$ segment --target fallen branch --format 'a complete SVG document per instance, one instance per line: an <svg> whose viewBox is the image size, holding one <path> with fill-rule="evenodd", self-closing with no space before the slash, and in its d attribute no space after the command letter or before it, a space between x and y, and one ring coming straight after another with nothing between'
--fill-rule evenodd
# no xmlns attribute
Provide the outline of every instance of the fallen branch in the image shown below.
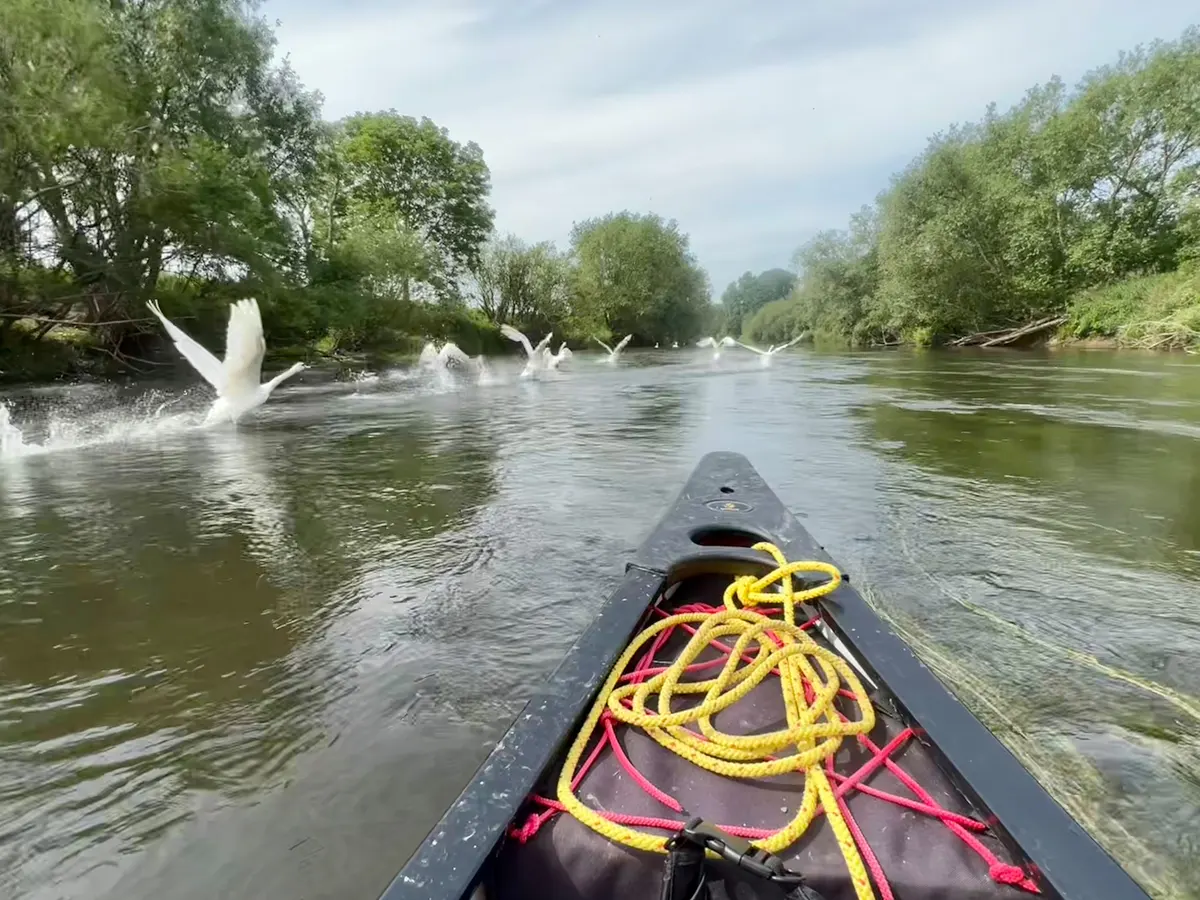
<svg viewBox="0 0 1200 900"><path fill-rule="evenodd" d="M0 318L19 320L27 320L44 324L64 325L81 328L107 326L125 324L137 324L155 321L150 318L145 318L91 322L79 320L47 318L39 316L16 313L0 313Z"/></svg>
<svg viewBox="0 0 1200 900"><path fill-rule="evenodd" d="M953 341L949 342L948 346L954 346L959 347L980 344L989 339L996 336L1005 334L1013 330L1012 326L994 330L976 332L959 338Z"/></svg>
<svg viewBox="0 0 1200 900"><path fill-rule="evenodd" d="M88 348L88 349L101 352L109 356L120 365L140 374L148 374L149 370L141 368L133 363L133 361L152 367L160 367L169 364L144 359L126 354L101 346Z"/></svg>
<svg viewBox="0 0 1200 900"><path fill-rule="evenodd" d="M983 342L979 346L985 348L1006 345L1027 336L1047 330L1064 324L1068 319L1068 315L1061 315L1034 322Z"/></svg>

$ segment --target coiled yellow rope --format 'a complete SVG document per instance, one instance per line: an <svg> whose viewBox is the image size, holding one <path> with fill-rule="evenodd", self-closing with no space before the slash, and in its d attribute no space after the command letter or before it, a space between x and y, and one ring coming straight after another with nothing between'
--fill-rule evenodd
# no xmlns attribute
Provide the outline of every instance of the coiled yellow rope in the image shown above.
<svg viewBox="0 0 1200 900"><path fill-rule="evenodd" d="M805 771L805 787L798 813L786 827L754 845L776 854L795 842L809 827L820 801L842 852L859 900L875 900L870 879L822 765L835 754L845 737L869 732L875 725L874 711L854 671L841 657L816 643L795 621L794 606L834 591L842 580L838 568L820 561L788 562L775 545L764 542L753 547L774 557L778 567L764 577L741 576L724 591L724 609L716 613L685 613L667 617L638 634L614 666L567 755L557 785L557 799L571 815L610 840L642 851L665 852L665 838L629 828L608 820L579 800L570 788L577 769L606 708L619 721L642 729L661 745L704 769L733 778L760 778L792 771ZM787 718L787 729L756 735L728 735L713 727L712 716L738 702L778 666ZM663 630L685 624L697 626L696 632L671 666L644 682L617 687L618 681L639 650ZM681 681L684 671L714 639L737 636L732 652L717 677L703 681ZM833 705L842 685L855 695L859 719L844 722ZM829 580L810 590L794 591L792 576L800 572L823 572ZM701 704L675 713L670 707L673 695L704 694ZM783 605L784 621L769 618L749 608L759 604ZM656 713L647 712L647 700L657 694ZM807 680L813 692L813 702L807 702L803 683ZM742 660L753 644L757 649L750 664ZM706 741L683 726L695 724ZM790 747L796 751L780 757L777 752ZM780 640L782 647L765 634L768 630ZM628 697L632 709L622 703Z"/></svg>

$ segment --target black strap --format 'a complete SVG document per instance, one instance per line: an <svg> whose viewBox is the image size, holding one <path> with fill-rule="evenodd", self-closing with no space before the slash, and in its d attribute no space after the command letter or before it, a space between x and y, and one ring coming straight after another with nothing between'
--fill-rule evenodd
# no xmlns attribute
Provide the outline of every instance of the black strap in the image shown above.
<svg viewBox="0 0 1200 900"><path fill-rule="evenodd" d="M660 896L660 900L708 900L707 882L705 868L705 849L689 841L671 842L668 843L668 855L664 870Z"/></svg>
<svg viewBox="0 0 1200 900"><path fill-rule="evenodd" d="M665 844L668 852L659 900L713 900L728 893L715 888L713 863L706 860L706 851L711 851L736 868L730 874L747 874L763 888L763 900L774 897L784 900L823 900L820 894L806 884L802 875L788 869L778 857L695 817Z"/></svg>

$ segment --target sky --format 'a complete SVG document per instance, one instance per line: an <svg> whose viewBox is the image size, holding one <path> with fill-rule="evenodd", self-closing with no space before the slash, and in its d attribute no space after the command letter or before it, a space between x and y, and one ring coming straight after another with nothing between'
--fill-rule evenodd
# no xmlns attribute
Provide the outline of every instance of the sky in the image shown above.
<svg viewBox="0 0 1200 900"><path fill-rule="evenodd" d="M742 272L789 266L796 247L819 230L844 227L852 213L872 200L935 134L955 122L979 119L991 101L1006 109L1031 87L1057 74L1070 84L1140 43L1174 38L1200 18L1200 8L1180 0L662 0L426 0L267 0L262 12L278 22L278 46L306 85L323 93L325 118L334 120L357 111L388 109L436 121L457 141L479 143L490 170L497 231L565 245L573 222L615 211L653 212L677 220L718 294Z"/></svg>

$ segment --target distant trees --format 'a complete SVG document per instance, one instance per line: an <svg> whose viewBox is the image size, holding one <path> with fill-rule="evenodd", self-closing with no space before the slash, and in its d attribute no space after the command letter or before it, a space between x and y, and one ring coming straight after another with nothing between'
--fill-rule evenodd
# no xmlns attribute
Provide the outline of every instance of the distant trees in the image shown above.
<svg viewBox="0 0 1200 900"><path fill-rule="evenodd" d="M736 336L741 335L748 320L767 304L786 298L791 292L796 281L796 275L786 270L775 268L756 274L747 271L738 279L727 286L721 297L721 305L725 318L717 330Z"/></svg>
<svg viewBox="0 0 1200 900"><path fill-rule="evenodd" d="M1021 102L1004 114L990 106L981 122L952 128L932 139L928 147L845 232L824 232L798 250L795 261L800 280L784 304L766 306L746 325L747 334L767 341L786 322L859 343L928 342L972 332L1013 326L1063 310L1074 291L1141 273L1170 271L1198 255L1197 203L1200 190L1200 29L1190 28L1179 40L1143 47L1090 74L1073 93L1057 79L1031 90Z"/></svg>

